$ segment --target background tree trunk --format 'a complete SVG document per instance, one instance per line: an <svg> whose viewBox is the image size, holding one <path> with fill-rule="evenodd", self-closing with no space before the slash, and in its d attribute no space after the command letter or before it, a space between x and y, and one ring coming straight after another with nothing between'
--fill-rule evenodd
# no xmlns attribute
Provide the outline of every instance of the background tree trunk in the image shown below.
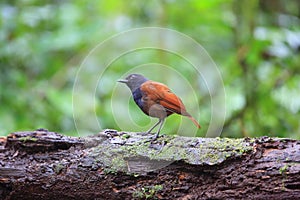
<svg viewBox="0 0 300 200"><path fill-rule="evenodd" d="M35 131L13 133L0 139L0 199L295 199L300 198L300 141L289 139L283 139L263 137L255 139L201 138L192 138L176 136L164 136L152 142L149 135L140 135L136 133L118 132L114 130L106 130L96 135L84 138L68 137L42 129Z"/></svg>

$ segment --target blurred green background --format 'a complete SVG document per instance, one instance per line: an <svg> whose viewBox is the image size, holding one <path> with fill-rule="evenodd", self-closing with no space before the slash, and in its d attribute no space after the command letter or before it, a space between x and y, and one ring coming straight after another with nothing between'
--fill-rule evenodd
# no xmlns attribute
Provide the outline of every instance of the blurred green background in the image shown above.
<svg viewBox="0 0 300 200"><path fill-rule="evenodd" d="M129 29L150 26L164 27L176 30L190 36L203 46L218 66L224 82L226 93L226 119L222 136L233 137L251 137L264 135L300 139L300 0L193 0L179 1L173 0L133 1L92 1L68 0L54 1L19 0L17 1L1 1L0 6L1 19L0 42L0 135L6 135L13 131L44 128L70 135L77 135L73 119L72 92L77 70L84 58L95 45L113 35ZM112 115L110 100L114 85L107 84L104 92L100 89L95 107L102 128L119 128ZM119 61L116 67L104 78L113 82L127 72L131 56ZM209 96L198 96L199 109L204 113L199 119L206 129L209 122ZM159 58L159 53L147 53L147 62L164 60L163 64L176 63L178 58ZM131 107L130 111L141 126L149 123L149 119L140 112L137 107ZM182 118L172 117L166 123L164 132L172 132L177 128L175 122ZM192 82L197 82L197 76L193 76L191 71L182 69L181 73ZM76 105L84 109L94 109L82 93L82 105ZM206 133L199 131L197 135L202 136ZM126 99L123 106L129 106ZM189 103L189 98L183 101ZM145 59L141 53L141 60Z"/></svg>

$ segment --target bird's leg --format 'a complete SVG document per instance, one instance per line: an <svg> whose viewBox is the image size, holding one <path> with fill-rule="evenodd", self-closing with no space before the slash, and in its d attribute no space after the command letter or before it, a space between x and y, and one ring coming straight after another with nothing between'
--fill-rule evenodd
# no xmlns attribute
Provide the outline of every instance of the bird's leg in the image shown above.
<svg viewBox="0 0 300 200"><path fill-rule="evenodd" d="M165 119L163 118L164 119L160 119L160 123L161 122L158 130L156 134L155 135L154 139L157 139L159 135L161 129L164 123Z"/></svg>
<svg viewBox="0 0 300 200"><path fill-rule="evenodd" d="M156 126L160 124L162 120L160 118L159 121L152 127L147 131L148 134L151 133L151 132Z"/></svg>

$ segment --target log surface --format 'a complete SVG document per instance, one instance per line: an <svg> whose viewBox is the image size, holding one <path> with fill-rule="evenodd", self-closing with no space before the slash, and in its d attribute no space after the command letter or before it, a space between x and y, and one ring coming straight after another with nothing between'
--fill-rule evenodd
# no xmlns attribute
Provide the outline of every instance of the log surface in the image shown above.
<svg viewBox="0 0 300 200"><path fill-rule="evenodd" d="M83 138L69 137L42 129L34 131L20 132L13 133L6 137L0 138L0 199L155 199L300 199L300 141L295 140L264 137L254 139L202 138L194 138L175 136L163 136L153 142L149 135L143 135L136 133L118 132L114 130L105 130L96 135Z"/></svg>

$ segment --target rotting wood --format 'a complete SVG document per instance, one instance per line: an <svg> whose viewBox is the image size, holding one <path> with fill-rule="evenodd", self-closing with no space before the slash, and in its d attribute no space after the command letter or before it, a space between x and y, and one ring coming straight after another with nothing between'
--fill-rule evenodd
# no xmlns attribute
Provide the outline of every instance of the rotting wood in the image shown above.
<svg viewBox="0 0 300 200"><path fill-rule="evenodd" d="M69 137L45 130L41 129L34 131L12 133L6 138L0 138L0 199L139 199L276 199L295 199L300 198L300 141L295 140L264 137L253 139L203 138L192 138L176 136L164 136L155 141L151 141L150 136L133 133L118 132L114 130L106 130L95 135L83 138Z"/></svg>

